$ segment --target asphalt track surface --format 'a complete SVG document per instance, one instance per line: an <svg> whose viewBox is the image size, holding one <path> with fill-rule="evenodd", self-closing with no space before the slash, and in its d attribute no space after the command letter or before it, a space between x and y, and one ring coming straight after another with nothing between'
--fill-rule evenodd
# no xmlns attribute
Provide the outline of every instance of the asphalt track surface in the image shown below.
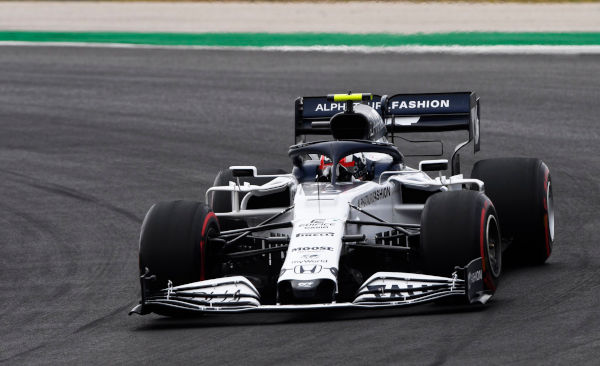
<svg viewBox="0 0 600 366"><path fill-rule="evenodd" d="M600 184L600 126L600 56L504 56L364 54L20 47L1 47L0 56L0 361L9 364L113 364L117 363L276 364L596 364L600 351L600 248L597 237ZM408 311L355 313L252 315L176 320L154 316L126 316L138 300L137 241L142 217L154 201L176 199L200 199L220 168L233 164L288 167L287 148L292 141L293 99L299 95L316 95L347 90L380 92L477 91L482 99L482 151L476 158L500 156L537 156L550 166L553 179L557 222L555 251L546 266L507 269L494 300L483 308L451 310L430 306ZM468 173L470 157L462 165Z"/></svg>

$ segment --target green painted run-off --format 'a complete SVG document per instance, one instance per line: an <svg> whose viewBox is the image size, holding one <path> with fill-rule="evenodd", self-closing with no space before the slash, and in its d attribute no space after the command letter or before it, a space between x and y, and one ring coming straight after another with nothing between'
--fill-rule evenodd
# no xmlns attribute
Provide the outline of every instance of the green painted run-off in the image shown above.
<svg viewBox="0 0 600 366"><path fill-rule="evenodd" d="M158 45L247 47L290 46L356 46L379 47L408 46L482 46L505 45L600 45L600 32L539 33L479 32L464 32L421 34L372 34L320 33L161 33L92 32L55 32L23 31L0 31L0 41L112 43Z"/></svg>

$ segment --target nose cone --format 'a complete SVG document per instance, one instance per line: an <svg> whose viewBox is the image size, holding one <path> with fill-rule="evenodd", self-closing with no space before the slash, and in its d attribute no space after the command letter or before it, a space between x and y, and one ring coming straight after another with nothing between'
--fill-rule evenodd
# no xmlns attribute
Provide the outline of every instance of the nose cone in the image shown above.
<svg viewBox="0 0 600 366"><path fill-rule="evenodd" d="M329 279L308 279L306 280L288 280L280 282L278 286L278 302L282 304L305 304L330 303L335 300L335 282Z"/></svg>

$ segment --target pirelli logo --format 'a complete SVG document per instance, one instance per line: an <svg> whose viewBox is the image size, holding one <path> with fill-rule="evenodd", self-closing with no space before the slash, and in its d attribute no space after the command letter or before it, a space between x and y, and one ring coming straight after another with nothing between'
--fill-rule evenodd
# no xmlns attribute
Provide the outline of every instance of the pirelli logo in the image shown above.
<svg viewBox="0 0 600 366"><path fill-rule="evenodd" d="M331 232L306 232L304 233L298 233L297 232L296 237L333 237L335 233Z"/></svg>

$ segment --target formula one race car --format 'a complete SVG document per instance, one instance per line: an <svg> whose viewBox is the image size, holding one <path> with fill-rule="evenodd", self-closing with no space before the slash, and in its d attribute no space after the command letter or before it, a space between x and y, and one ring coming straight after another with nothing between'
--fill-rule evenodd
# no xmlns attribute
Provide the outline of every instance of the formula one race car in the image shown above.
<svg viewBox="0 0 600 366"><path fill-rule="evenodd" d="M472 141L476 153L479 149L479 100L473 92L437 94L401 94L388 97L368 94L336 94L323 97L305 97L296 99L295 143L288 152L293 164L293 171L260 170L253 166L232 166L217 175L214 186L206 191L206 203L185 201L161 202L151 207L142 225L140 240L139 261L142 300L131 313L173 315L195 313L234 312L310 309L399 307L428 302L486 303L495 292L502 267L503 251L508 247L527 263L542 263L550 256L554 239L554 217L551 179L548 167L539 159L505 158L477 161L468 180L460 172L458 151ZM392 142L396 133L437 131L467 130L470 138L456 147L450 159L423 160L415 170L405 165L405 157ZM332 140L306 142L307 135L332 136ZM451 170L451 177L441 175L446 170Z"/></svg>

